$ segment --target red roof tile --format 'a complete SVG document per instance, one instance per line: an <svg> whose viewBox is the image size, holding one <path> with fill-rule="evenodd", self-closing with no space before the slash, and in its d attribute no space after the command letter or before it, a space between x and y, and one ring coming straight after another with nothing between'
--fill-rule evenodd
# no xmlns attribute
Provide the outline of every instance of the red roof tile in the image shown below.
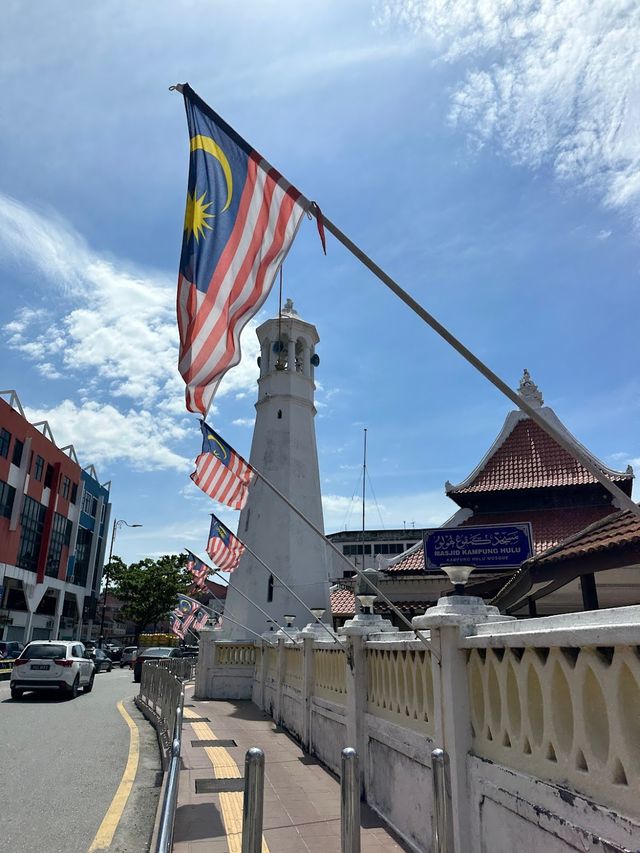
<svg viewBox="0 0 640 853"><path fill-rule="evenodd" d="M330 596L331 610L333 615L352 615L355 611L355 595L354 590L341 587L330 592Z"/></svg>
<svg viewBox="0 0 640 853"><path fill-rule="evenodd" d="M585 530L570 538L567 542L561 543L549 552L541 554L532 560L530 565L542 565L576 557L583 557L596 553L623 547L640 546L640 518L629 511L619 511L608 517L588 526Z"/></svg>
<svg viewBox="0 0 640 853"><path fill-rule="evenodd" d="M522 511L510 513L476 513L460 526L516 523L530 521L532 525L534 554L536 555L558 544L563 540L577 533L593 523L611 515L611 506L591 507L560 508L532 511ZM424 572L424 554L421 546L412 551L407 552L406 556L384 570L389 573L410 572Z"/></svg>
<svg viewBox="0 0 640 853"><path fill-rule="evenodd" d="M534 422L527 418L517 422L511 432L491 456L471 482L466 481L458 486L451 486L446 490L449 495L547 487L570 486L597 483L595 477ZM595 462L616 482L630 482L632 475L628 473L612 472L594 458Z"/></svg>

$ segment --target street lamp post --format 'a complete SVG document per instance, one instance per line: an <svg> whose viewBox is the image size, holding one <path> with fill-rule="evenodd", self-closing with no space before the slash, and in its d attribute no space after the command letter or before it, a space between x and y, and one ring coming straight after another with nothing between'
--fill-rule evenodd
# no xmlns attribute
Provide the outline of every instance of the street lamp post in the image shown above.
<svg viewBox="0 0 640 853"><path fill-rule="evenodd" d="M130 524L126 521L121 519L119 520L114 520L112 531L111 543L105 577L105 585L102 605L102 609L98 645L102 648L104 638L103 636L105 616L107 596L110 577L109 572L109 568L112 560L116 529L124 525L133 528L144 526L138 523Z"/></svg>

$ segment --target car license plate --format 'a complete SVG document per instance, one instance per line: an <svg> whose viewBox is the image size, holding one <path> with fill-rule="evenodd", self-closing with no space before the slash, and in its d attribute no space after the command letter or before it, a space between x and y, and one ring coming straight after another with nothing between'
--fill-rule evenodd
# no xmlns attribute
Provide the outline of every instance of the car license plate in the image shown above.
<svg viewBox="0 0 640 853"><path fill-rule="evenodd" d="M38 664L32 664L31 667L32 670L48 670L50 669L50 665Z"/></svg>

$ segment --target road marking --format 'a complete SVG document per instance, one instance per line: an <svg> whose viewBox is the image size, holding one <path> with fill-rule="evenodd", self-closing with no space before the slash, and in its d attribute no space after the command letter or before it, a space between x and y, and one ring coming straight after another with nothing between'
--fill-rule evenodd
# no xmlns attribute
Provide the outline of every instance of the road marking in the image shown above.
<svg viewBox="0 0 640 853"><path fill-rule="evenodd" d="M219 792L219 798L220 808L225 829L229 853L241 853L242 841L243 792ZM218 747L205 747L204 749L213 767L214 778L220 779L231 778L242 778L242 773L237 764L226 748ZM219 740L207 723L191 722L190 724L197 739L208 740ZM268 846L263 836L262 843L262 853L270 853ZM185 717L197 717L198 715L185 708Z"/></svg>
<svg viewBox="0 0 640 853"><path fill-rule="evenodd" d="M135 722L125 709L122 701L117 703L117 708L130 729L130 739L128 759L122 778L109 808L89 849L88 853L100 850L107 850L110 846L134 782L137 770L139 758L139 731Z"/></svg>

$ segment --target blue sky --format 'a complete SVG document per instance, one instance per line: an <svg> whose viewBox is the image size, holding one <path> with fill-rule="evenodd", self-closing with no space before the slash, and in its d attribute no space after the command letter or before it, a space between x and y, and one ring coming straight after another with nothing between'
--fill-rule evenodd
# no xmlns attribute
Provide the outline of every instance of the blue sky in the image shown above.
<svg viewBox="0 0 640 853"><path fill-rule="evenodd" d="M114 516L145 527L119 533L115 551L128 560L189 548L203 553L213 504L188 480L200 442L196 419L184 411L182 383L176 369L175 292L186 188L187 136L182 99L167 86L185 80L367 252L514 388L526 366L563 423L600 458L617 468L640 464L638 355L638 225L640 221L640 8L635 2L564 0L433 0L257 2L51 0L37 5L4 0L0 8L2 108L0 112L0 287L2 291L0 386L16 389L32 420L48 418L58 445L73 443L82 465L94 464L102 481L111 480ZM357 526L363 425L368 428L369 471L376 500L367 508L370 526L434 525L456 508L444 496L444 480L460 481L472 470L496 436L511 405L329 236L328 257L322 257L314 224L305 222L284 267L284 289L304 318L316 324L320 335L316 425L327 531ZM254 413L257 347L253 327L243 335L243 362L228 375L216 398L212 423L247 456ZM259 319L278 312L275 290ZM218 512L232 527L236 514Z"/></svg>

